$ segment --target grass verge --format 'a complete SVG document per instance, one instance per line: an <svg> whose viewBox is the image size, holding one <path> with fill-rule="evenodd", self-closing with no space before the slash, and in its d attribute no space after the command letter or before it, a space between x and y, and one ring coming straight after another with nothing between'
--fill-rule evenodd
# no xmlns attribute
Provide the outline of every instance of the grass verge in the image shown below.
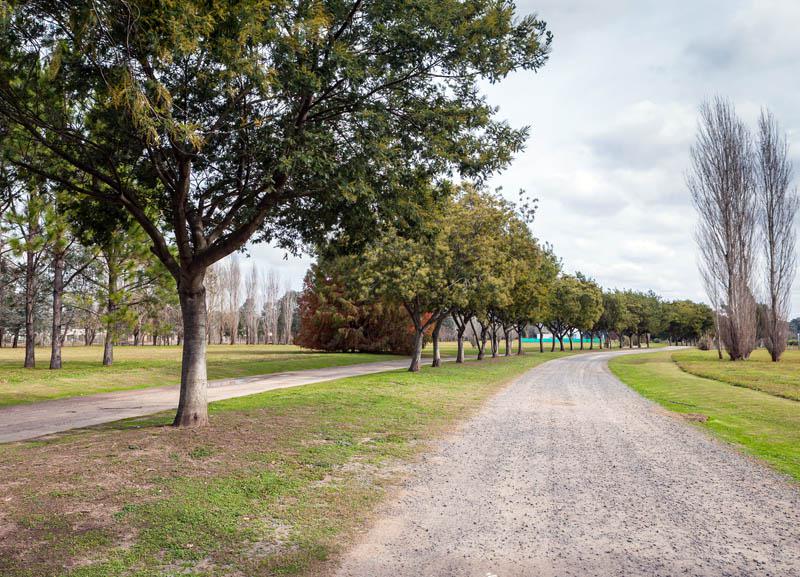
<svg viewBox="0 0 800 577"><path fill-rule="evenodd" d="M365 520L386 489L404 473L404 465L433 439L476 410L484 400L510 380L537 364L562 355L545 353L424 369L420 373L390 372L265 393L211 404L212 424L201 430L177 430L167 426L169 414L122 422L53 439L0 446L0 573L5 577L40 577L58 575L74 577L114 577L318 575Z"/></svg>
<svg viewBox="0 0 800 577"><path fill-rule="evenodd" d="M800 351L794 350L786 351L779 363L772 362L767 351L763 349L756 349L747 361L732 362L726 357L720 360L716 351L705 351L693 350L676 353L673 358L680 368L689 373L699 376L725 382L733 385L750 388L777 396L800 401Z"/></svg>
<svg viewBox="0 0 800 577"><path fill-rule="evenodd" d="M672 360L673 354L677 359L686 353L658 353L639 356L622 356L611 359L609 365L613 373L631 388L673 412L705 415L707 420L698 424L717 436L763 459L777 469L800 481L800 403L748 388L733 386L727 383L686 373Z"/></svg>

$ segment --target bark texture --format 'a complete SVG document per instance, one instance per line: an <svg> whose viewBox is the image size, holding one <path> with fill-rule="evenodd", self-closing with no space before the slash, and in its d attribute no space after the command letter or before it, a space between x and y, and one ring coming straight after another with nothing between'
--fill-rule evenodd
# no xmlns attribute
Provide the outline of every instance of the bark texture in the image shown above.
<svg viewBox="0 0 800 577"><path fill-rule="evenodd" d="M53 267L52 316L50 369L60 369L62 366L62 356L61 352L62 344L62 323L63 303L65 258L65 253L59 250L54 252L53 257Z"/></svg>
<svg viewBox="0 0 800 577"><path fill-rule="evenodd" d="M207 397L206 345L206 327L207 319L203 275L183 279L178 288L184 329L184 339L182 360L180 401L174 422L174 426L189 427L202 426L208 424Z"/></svg>

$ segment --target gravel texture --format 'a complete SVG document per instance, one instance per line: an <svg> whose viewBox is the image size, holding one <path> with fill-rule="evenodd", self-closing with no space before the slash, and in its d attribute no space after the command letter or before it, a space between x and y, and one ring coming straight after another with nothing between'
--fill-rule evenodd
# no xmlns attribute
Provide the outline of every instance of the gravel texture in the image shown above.
<svg viewBox="0 0 800 577"><path fill-rule="evenodd" d="M557 359L535 368L492 399L476 417L422 459L395 500L381 510L375 523L343 558L338 577L467 576L485 577L736 576L800 576L800 490L791 481L637 395L608 372L608 352Z"/></svg>

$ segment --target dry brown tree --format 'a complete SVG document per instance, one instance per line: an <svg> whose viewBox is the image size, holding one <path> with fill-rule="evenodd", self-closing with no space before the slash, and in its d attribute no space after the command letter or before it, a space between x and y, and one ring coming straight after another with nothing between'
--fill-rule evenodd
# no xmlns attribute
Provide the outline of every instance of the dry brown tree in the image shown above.
<svg viewBox="0 0 800 577"><path fill-rule="evenodd" d="M715 304L720 339L731 360L746 359L755 346L757 321L756 302L753 293L753 280L756 257L757 207L751 138L746 126L739 120L731 102L721 97L700 106L700 119L696 141L691 150L692 167L687 182L698 216L696 235L700 256L699 267L711 302Z"/></svg>
<svg viewBox="0 0 800 577"><path fill-rule="evenodd" d="M797 191L791 188L792 176L792 164L789 158L787 140L781 132L773 115L768 110L762 110L759 120L756 156L756 186L758 201L758 213L765 264L764 287L767 306L763 320L764 343L770 354L772 361L777 362L786 348L788 332L788 320L792 282L796 271L796 256L795 249L796 237L794 222L798 207Z"/></svg>

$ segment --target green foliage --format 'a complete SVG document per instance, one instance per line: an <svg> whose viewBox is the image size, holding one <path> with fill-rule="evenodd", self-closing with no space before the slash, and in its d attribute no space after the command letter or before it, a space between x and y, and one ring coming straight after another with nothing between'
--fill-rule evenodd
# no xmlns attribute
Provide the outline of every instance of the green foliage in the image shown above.
<svg viewBox="0 0 800 577"><path fill-rule="evenodd" d="M513 215L511 207L502 197L470 184L463 184L452 204L447 208L448 236L446 240L452 257L448 262L450 269L446 273L454 287L449 299L453 309L469 316L476 314L485 315L488 310L508 302L510 290L508 274L512 264L509 258L509 239L506 233Z"/></svg>
<svg viewBox="0 0 800 577"><path fill-rule="evenodd" d="M696 342L714 329L713 312L709 306L688 300L678 300L669 302L663 304L663 334L670 340L677 342Z"/></svg>
<svg viewBox="0 0 800 577"><path fill-rule="evenodd" d="M555 279L548 301L548 314L546 323L552 334L560 341L563 349L563 338L577 329L582 332L589 332L596 326L603 312L603 296L600 287L592 280L579 273L574 276L570 275L562 275Z"/></svg>
<svg viewBox="0 0 800 577"><path fill-rule="evenodd" d="M573 322L573 326L582 332L589 332L595 327L601 316L603 311L603 298L602 291L598 284L593 280L586 277L580 273L576 273L576 277L579 283L578 305Z"/></svg>
<svg viewBox="0 0 800 577"><path fill-rule="evenodd" d="M598 330L605 332L606 334L613 333L617 335L621 335L627 327L632 324L630 312L624 294L618 290L603 292L603 310L597 325Z"/></svg>

